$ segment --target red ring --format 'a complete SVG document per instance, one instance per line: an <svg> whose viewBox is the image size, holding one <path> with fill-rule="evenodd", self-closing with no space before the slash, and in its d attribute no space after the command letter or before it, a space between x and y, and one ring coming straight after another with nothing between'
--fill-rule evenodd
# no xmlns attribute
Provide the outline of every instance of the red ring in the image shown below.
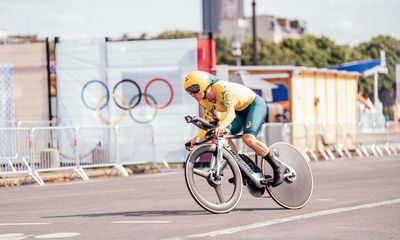
<svg viewBox="0 0 400 240"><path fill-rule="evenodd" d="M169 81L165 80L167 79L156 77L158 78L154 78L147 83L144 90L144 97L147 104L148 105L153 108L158 109L163 109L167 107L171 104L172 100L173 100L174 94L173 88ZM162 106L158 107L157 105L155 106L149 101L147 95L147 91L150 85L151 84L156 81L161 81L165 83L166 83L170 90L170 98L167 103Z"/></svg>

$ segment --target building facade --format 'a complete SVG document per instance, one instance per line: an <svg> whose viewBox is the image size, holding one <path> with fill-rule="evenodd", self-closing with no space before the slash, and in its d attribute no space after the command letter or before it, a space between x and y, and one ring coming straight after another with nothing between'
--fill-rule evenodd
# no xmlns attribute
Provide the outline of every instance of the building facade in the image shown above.
<svg viewBox="0 0 400 240"><path fill-rule="evenodd" d="M277 43L281 42L284 38L299 38L306 33L306 23L304 20L284 18L282 17L277 17L270 15L262 15L256 17L256 31L257 37L273 42ZM244 17L246 18L232 19L222 19L219 26L221 36L232 37L237 37L241 39L252 36L252 17Z"/></svg>

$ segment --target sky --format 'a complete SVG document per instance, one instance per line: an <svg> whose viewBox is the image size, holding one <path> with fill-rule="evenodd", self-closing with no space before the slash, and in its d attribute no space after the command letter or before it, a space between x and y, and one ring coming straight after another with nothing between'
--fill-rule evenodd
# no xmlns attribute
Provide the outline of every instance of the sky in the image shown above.
<svg viewBox="0 0 400 240"><path fill-rule="evenodd" d="M152 37L164 31L183 30L202 32L202 0L147 0L143 1L135 0L0 0L0 30L5 31L10 35L19 35L28 34L51 38L56 36L63 37L119 37L126 33L130 36L140 36L143 32ZM267 14L282 17L306 20L308 33L318 36L324 35L338 43L354 45L369 40L374 36L381 34L388 35L400 39L400 0L256 0L257 6L257 15L263 15ZM244 0L245 16L251 16L251 0Z"/></svg>

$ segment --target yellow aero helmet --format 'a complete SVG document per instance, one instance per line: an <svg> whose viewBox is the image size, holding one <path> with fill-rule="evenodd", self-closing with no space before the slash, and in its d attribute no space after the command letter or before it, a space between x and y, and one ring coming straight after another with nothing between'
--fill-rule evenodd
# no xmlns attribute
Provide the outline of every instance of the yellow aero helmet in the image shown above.
<svg viewBox="0 0 400 240"><path fill-rule="evenodd" d="M208 86L218 81L220 79L219 78L207 72L203 71L193 71L188 74L185 78L184 83L184 88L189 94L193 94L201 92L204 92L207 88Z"/></svg>

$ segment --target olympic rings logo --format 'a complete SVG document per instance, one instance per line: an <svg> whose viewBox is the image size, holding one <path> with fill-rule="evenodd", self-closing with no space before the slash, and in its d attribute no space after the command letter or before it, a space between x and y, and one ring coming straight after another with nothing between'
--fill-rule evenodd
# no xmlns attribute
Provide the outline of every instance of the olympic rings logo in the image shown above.
<svg viewBox="0 0 400 240"><path fill-rule="evenodd" d="M81 93L81 100L85 107L93 111L96 111L96 113L101 122L108 125L116 125L122 122L126 115L127 110L132 120L138 123L143 124L149 123L155 119L158 110L161 110L166 108L172 103L174 95L173 87L169 81L163 78L158 77L150 80L145 86L143 92L138 83L130 79L124 79L120 81L114 86L111 95L107 85L103 81L97 80L92 80L85 83L82 88ZM157 82L166 85L169 90L169 95L167 101L160 106L154 96L148 93L150 86ZM120 116L113 120L107 119L102 115L101 111L109 104L111 96L114 103L122 112ZM145 104L151 108L153 111L149 119L140 119L137 115L141 114L134 114L133 111L141 102L144 97ZM89 91L89 88L94 86L97 85L103 89L103 93L98 100L90 104L85 94ZM126 101L124 97L117 93L122 91L126 93L138 92ZM127 86L128 85L132 86L128 90L122 86Z"/></svg>

